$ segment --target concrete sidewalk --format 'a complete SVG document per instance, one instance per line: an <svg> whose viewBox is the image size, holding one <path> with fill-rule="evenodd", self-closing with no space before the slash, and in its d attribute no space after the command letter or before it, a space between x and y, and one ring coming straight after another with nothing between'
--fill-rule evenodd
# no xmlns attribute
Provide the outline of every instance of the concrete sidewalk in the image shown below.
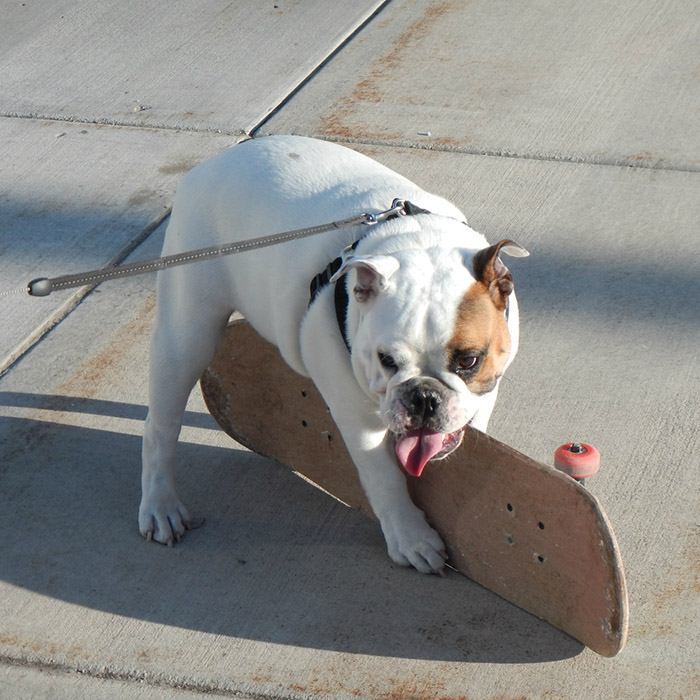
<svg viewBox="0 0 700 700"><path fill-rule="evenodd" d="M4 3L0 50L0 212L0 293L32 279L157 255L177 179L195 163L251 134L299 133L348 143L458 204L489 240L512 237L533 253L517 265L516 282L523 316L521 352L505 380L490 430L496 437L545 462L560 443L579 438L599 447L605 464L590 486L606 508L620 541L632 603L629 646L618 657L608 660L459 575L424 577L389 562L377 527L281 467L237 446L218 429L195 392L188 406L179 455L181 494L193 512L208 521L172 550L144 543L137 530L141 428L146 413L147 347L154 306L154 279L146 276L48 297L0 296L0 698L126 698L130 700L197 697L423 699L568 698L670 699L700 697L699 439L700 199L699 67L700 12L692 0L556 3L361 1L347 7L319 1L168 3L62 1L51 3Z"/></svg>

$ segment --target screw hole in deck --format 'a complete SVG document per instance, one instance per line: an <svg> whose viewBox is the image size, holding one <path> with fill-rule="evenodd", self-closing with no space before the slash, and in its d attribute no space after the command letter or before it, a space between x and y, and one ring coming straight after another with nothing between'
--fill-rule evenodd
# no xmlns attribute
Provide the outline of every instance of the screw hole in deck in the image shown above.
<svg viewBox="0 0 700 700"><path fill-rule="evenodd" d="M508 512L511 513L515 512L514 511L514 506L510 503L508 503L506 507Z"/></svg>
<svg viewBox="0 0 700 700"><path fill-rule="evenodd" d="M545 528L545 527L544 523L540 521L539 523L538 521L538 526L540 530L544 530Z"/></svg>

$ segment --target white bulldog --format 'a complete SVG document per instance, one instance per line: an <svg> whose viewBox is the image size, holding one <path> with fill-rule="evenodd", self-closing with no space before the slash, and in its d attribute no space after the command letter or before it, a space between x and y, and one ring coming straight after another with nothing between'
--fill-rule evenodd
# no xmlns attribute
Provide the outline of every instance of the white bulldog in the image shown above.
<svg viewBox="0 0 700 700"><path fill-rule="evenodd" d="M356 466L369 501L380 522L392 560L425 572L443 572L446 557L443 542L410 499L401 466L416 478L430 461L443 458L459 446L466 424L485 431L496 397L500 378L515 355L518 343L518 314L511 275L499 258L499 251L522 257L529 253L509 239L489 246L483 236L470 229L459 209L363 155L338 145L301 137L275 136L246 141L193 169L178 188L162 254L166 255L324 223L367 212L376 213L388 209L395 198L415 204L411 212L367 227L360 225L249 252L161 271L158 276L156 320L151 344L149 411L144 434L140 532L146 537L172 546L191 524L191 516L175 494L173 459L187 397L213 356L233 310L240 311L264 338L275 344L288 364L300 374L311 377L327 403ZM343 251L342 263L328 283L322 285L310 302L309 282ZM342 308L336 314L336 295Z"/></svg>

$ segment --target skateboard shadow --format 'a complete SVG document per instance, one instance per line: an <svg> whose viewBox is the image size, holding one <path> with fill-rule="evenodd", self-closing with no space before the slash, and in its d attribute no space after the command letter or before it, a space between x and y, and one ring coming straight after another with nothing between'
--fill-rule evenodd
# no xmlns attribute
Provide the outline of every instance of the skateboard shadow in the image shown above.
<svg viewBox="0 0 700 700"><path fill-rule="evenodd" d="M204 527L188 533L182 544L170 549L143 541L135 523L140 493L140 440L139 436L28 418L4 418L0 430L0 468L4 486L0 494L0 526L4 534L0 578L14 585L87 608L151 622L232 637L341 652L429 660L503 663L533 663L573 657L584 649L581 644L453 571L445 579L430 577L393 565L386 555L378 526L275 463L243 450L182 443L178 455L180 493L194 515L208 518ZM0 393L0 404L143 419L145 407L97 400ZM204 428L214 426L207 415L189 413L185 420Z"/></svg>

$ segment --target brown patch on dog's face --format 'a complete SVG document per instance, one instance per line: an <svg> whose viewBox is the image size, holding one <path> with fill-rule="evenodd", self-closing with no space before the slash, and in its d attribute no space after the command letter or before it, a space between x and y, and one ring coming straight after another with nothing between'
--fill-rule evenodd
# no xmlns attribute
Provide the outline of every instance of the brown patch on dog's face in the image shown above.
<svg viewBox="0 0 700 700"><path fill-rule="evenodd" d="M498 309L487 286L481 282L476 282L468 290L459 304L453 337L448 344L448 369L462 378L470 392L477 395L487 393L495 388L498 379L502 374L511 351L511 341L504 312Z"/></svg>

